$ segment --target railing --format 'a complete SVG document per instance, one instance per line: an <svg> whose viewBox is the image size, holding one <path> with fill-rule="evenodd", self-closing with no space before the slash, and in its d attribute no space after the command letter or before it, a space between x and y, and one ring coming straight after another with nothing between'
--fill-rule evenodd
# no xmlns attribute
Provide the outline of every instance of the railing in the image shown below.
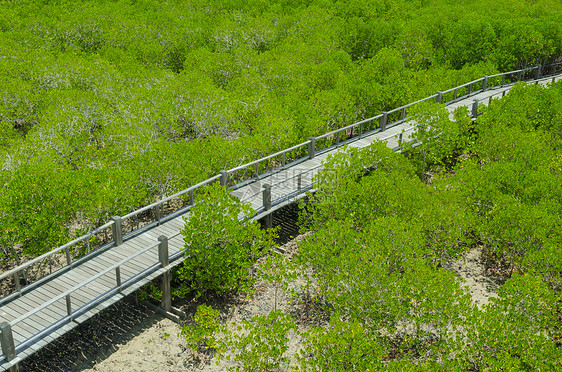
<svg viewBox="0 0 562 372"><path fill-rule="evenodd" d="M0 300L0 305L17 297L22 296L24 292L28 291L40 284L46 279L53 275L57 275L69 269L74 265L81 260L74 261L73 258L78 251L83 250L86 255L106 247L113 246L114 236L112 232L108 230L114 226L114 221L111 221L59 247L52 250L0 275L0 282L4 285L3 289L10 288L14 291ZM110 239L110 243L94 244L93 240L101 233ZM5 283L10 281L13 282L11 286Z"/></svg>
<svg viewBox="0 0 562 372"><path fill-rule="evenodd" d="M153 226L187 212L196 202L196 194L207 185L217 181L224 185L235 189L308 159L312 159L318 154L374 133L385 130L410 119L413 106L433 100L438 103L448 104L484 91L512 84L518 81L542 79L562 73L562 62L545 66L537 66L484 77L422 99L372 117L315 137L291 147L243 165L221 172L217 175L179 192L121 217L116 216L108 223L70 242L28 262L0 275L0 286L4 281L3 291L11 293L0 300L0 305L31 289L48 278L70 268L97 251L122 244L124 238L140 233ZM76 250L74 246L78 244L90 244L90 239L103 232L112 238L109 242L94 249L87 248L83 257L73 262L70 253ZM33 265L46 266L60 266L59 270L36 270L45 273L30 280L28 273ZM144 213L151 214L153 221L141 227L139 216ZM180 205L179 209L170 208L171 212L166 212L166 203L169 207L173 200ZM473 117L477 116L478 101L473 106ZM111 227L111 234L106 233ZM23 278L24 286L20 283ZM125 227L124 222L129 220Z"/></svg>
<svg viewBox="0 0 562 372"><path fill-rule="evenodd" d="M159 237L158 241L139 251L69 289L51 299L40 306L22 315L9 323L5 322L0 325L2 336L3 348L2 346L3 353L0 358L8 361L14 363L17 354L28 348L32 342L48 334L52 331L80 316L106 299L122 291L133 284L141 278L161 268L165 268L170 264L170 259L174 260L179 256L184 254L180 251L170 257L168 253L168 240L176 237L180 234L178 233L168 237L163 236ZM45 309L64 299L67 312L66 316L56 320L48 327L28 337L22 342L17 345L14 345L11 329L18 324ZM72 301L72 294L100 278L112 272L115 276L115 286L109 289L90 301L76 308L73 308ZM125 264L139 256L157 247L158 247L158 252L155 254L154 263L145 268L145 270L137 273L122 281L121 269ZM169 301L170 293L164 293L162 297ZM9 347L5 347L4 343L10 343Z"/></svg>

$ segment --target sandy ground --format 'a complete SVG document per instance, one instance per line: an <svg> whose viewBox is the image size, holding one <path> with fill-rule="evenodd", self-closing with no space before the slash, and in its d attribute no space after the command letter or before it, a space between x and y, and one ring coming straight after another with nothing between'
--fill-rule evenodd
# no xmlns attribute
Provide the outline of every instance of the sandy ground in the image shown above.
<svg viewBox="0 0 562 372"><path fill-rule="evenodd" d="M190 363L183 339L178 337L180 326L158 314L152 313L146 321L149 326L140 333L128 341L116 344L114 349L104 351L92 360L86 362L75 370L92 371L173 371L184 371L192 367Z"/></svg>
<svg viewBox="0 0 562 372"><path fill-rule="evenodd" d="M481 309L490 302L490 298L497 297L497 292L500 287L496 279L486 275L485 266L481 261L480 257L482 250L481 246L471 250L460 259L456 261L452 264L452 268L459 276L462 280L462 285L468 289L474 303Z"/></svg>

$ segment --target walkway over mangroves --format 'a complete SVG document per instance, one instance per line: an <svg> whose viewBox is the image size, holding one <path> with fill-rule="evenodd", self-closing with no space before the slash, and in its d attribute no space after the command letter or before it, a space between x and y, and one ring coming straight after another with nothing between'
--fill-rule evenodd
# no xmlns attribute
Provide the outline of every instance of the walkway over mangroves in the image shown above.
<svg viewBox="0 0 562 372"><path fill-rule="evenodd" d="M401 151L401 141L410 139L416 125L410 115L414 107L428 101L442 102L451 113L458 107L467 106L472 119L478 116L479 104L487 105L505 95L517 81L545 84L561 79L562 63L546 66L538 66L481 78L345 127L310 139L304 142L244 165L228 170L175 194L123 216L115 217L109 222L74 240L0 275L0 286L7 295L0 300L0 318L1 340L0 370L17 369L18 363L94 315L157 277L161 277L163 293L162 308L171 311L170 287L170 269L182 262L185 256L183 240L180 231L184 225L184 218L197 201L197 197L207 185L217 182L230 188L232 195L251 205L256 212L252 219L264 219L267 226L271 224L273 212L301 197L314 187L314 175L322 169L322 162L344 144L353 147L365 147L377 139L385 141L394 151Z"/></svg>

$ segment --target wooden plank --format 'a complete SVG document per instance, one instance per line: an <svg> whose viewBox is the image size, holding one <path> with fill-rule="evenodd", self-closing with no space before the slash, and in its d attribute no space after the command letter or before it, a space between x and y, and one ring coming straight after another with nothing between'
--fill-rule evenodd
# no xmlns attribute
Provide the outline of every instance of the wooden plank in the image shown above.
<svg viewBox="0 0 562 372"><path fill-rule="evenodd" d="M27 313L43 305L47 301L43 301L35 296L26 296L24 299L23 297L16 303L12 303L13 305L7 308L5 311L12 310L16 313L19 312L18 317ZM46 320L55 320L59 318L60 313L58 309L52 307L52 305L40 311ZM38 328L39 331L42 328Z"/></svg>
<svg viewBox="0 0 562 372"><path fill-rule="evenodd" d="M78 284L87 280L97 275L100 272L92 268L87 265L81 265L77 267L70 271L68 273L65 277L74 280ZM94 283L99 283L105 286L109 286L114 285L114 282L109 279L107 274L94 280Z"/></svg>
<svg viewBox="0 0 562 372"><path fill-rule="evenodd" d="M158 261L158 254L157 247L154 248L144 253L127 262L125 265L133 265L136 269L136 273L143 271L148 267L150 262L154 262ZM147 247L144 245L138 245L136 252L138 252ZM138 243L131 241L128 243L133 247L138 244L142 244L143 243ZM156 257L151 260L147 260L147 257Z"/></svg>
<svg viewBox="0 0 562 372"><path fill-rule="evenodd" d="M67 282L65 281L55 283L53 282L47 282L40 287L44 288L48 288L50 292L51 291L59 285L60 285L64 286L65 290L66 292L66 290L71 288ZM84 291L79 292L79 293L75 292L70 295L71 299L78 299L82 301L86 300L85 299L85 296L90 294L91 289L87 289Z"/></svg>
<svg viewBox="0 0 562 372"><path fill-rule="evenodd" d="M93 270L96 274L103 270L116 264L127 257L120 256L117 252L109 251L102 256L98 257L98 260L95 264L90 262L85 264L85 267L90 270ZM141 265L135 260L130 260L127 266L121 268L122 274L131 275L135 274L141 269ZM114 275L110 275L107 277L111 277ZM112 281L115 283L115 281L111 280ZM111 272L114 273L114 271Z"/></svg>
<svg viewBox="0 0 562 372"><path fill-rule="evenodd" d="M71 294L71 299L75 298L85 303L91 300L92 297L98 296L102 289L94 284L90 283L86 286L84 286L79 289ZM64 276L60 276L55 283L55 281L46 282L43 286L53 287L57 285L62 285L65 291L75 286L80 283L74 282Z"/></svg>
<svg viewBox="0 0 562 372"><path fill-rule="evenodd" d="M145 233L142 234L132 239L127 242L129 244L134 244L137 248L140 247L143 249L155 244L156 243L158 243L158 239L151 234ZM157 249L156 246L155 249Z"/></svg>
<svg viewBox="0 0 562 372"><path fill-rule="evenodd" d="M22 340L29 337L33 335L33 333L27 330L27 327L22 328L19 323L12 327L12 332L14 333L14 337L16 338L16 334L18 339L22 339ZM18 318L22 315L26 313L28 311L21 311L21 308L19 311L14 309L5 309L5 311L15 318L14 319L14 320Z"/></svg>
<svg viewBox="0 0 562 372"><path fill-rule="evenodd" d="M86 272L88 272L90 277L94 276L98 274L100 269L99 263L84 262L81 266ZM115 271L112 271L103 276L107 281L107 285L116 285L116 280ZM130 276L137 272L136 271L128 267L121 267L121 276ZM104 271L106 267L111 267L108 265L103 268ZM109 259L107 263L112 262ZM113 265L114 263L110 264Z"/></svg>
<svg viewBox="0 0 562 372"><path fill-rule="evenodd" d="M105 268L112 266L129 257L138 252L131 242L128 247L127 252L123 250L120 252L110 251L104 252L106 253L103 257L99 257L103 264L99 264ZM135 258L127 261L126 266L130 270L136 273L145 269L143 262L139 258Z"/></svg>
<svg viewBox="0 0 562 372"><path fill-rule="evenodd" d="M33 291L33 297L37 299L40 303L41 304L43 304L49 301L56 296L52 296L48 291L42 290L41 291L42 287L39 287L37 290ZM58 313L61 311L66 311L66 305L61 302L58 301L49 306L51 307L58 310L54 310Z"/></svg>
<svg viewBox="0 0 562 372"><path fill-rule="evenodd" d="M181 229L185 226L184 217L185 216L179 216L165 223L164 225L168 224L174 227L174 228Z"/></svg>
<svg viewBox="0 0 562 372"><path fill-rule="evenodd" d="M105 300L97 304L87 311L74 319L76 323L80 324L85 322L98 313L117 302L124 298L123 294L116 293L108 299Z"/></svg>
<svg viewBox="0 0 562 372"><path fill-rule="evenodd" d="M120 267L121 271L121 281L123 282L128 279L136 275L141 272L146 268L135 262L129 261ZM107 265L109 268L109 265L113 265L117 262L121 261L123 258L116 255L111 261L111 257L104 257L108 260ZM116 271L111 271L112 273L111 279L113 288L117 285L117 280L114 276Z"/></svg>
<svg viewBox="0 0 562 372"><path fill-rule="evenodd" d="M173 238L168 241L169 249L174 249L175 251L170 251L170 254L175 253L176 251L183 250L185 243L183 237L184 236L179 236L175 238Z"/></svg>
<svg viewBox="0 0 562 372"><path fill-rule="evenodd" d="M169 238L170 237L178 233L179 233L179 229L169 226L168 226L163 225L159 226L154 229L154 233L158 235L158 236L163 235L164 235Z"/></svg>
<svg viewBox="0 0 562 372"><path fill-rule="evenodd" d="M92 278L92 275L86 275L83 269L81 272L75 272L75 273L71 271L62 276L58 279L62 281L66 281L68 284L68 289L72 288L83 283ZM103 292L108 285L108 281L101 278L98 278L80 287L80 289L87 288L100 292Z"/></svg>

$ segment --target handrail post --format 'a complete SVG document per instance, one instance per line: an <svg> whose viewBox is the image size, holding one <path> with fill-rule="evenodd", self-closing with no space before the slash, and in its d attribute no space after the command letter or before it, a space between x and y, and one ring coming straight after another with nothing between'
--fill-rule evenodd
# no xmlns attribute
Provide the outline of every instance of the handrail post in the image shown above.
<svg viewBox="0 0 562 372"><path fill-rule="evenodd" d="M166 311L171 311L171 278L170 271L171 270L167 269L162 276L161 284L162 296L161 303L161 307ZM166 236L162 235L158 237L159 245L158 247L159 259L162 268L166 268L169 264L169 260L168 239Z"/></svg>
<svg viewBox="0 0 562 372"><path fill-rule="evenodd" d="M363 124L359 124L358 134L359 138L361 138L363 134Z"/></svg>
<svg viewBox="0 0 562 372"><path fill-rule="evenodd" d="M220 184L221 186L225 186L227 185L228 177L228 172L225 170L221 170L220 173L221 177L220 178Z"/></svg>
<svg viewBox="0 0 562 372"><path fill-rule="evenodd" d="M443 94L440 90L438 93L437 91L436 102L437 103L442 103Z"/></svg>
<svg viewBox="0 0 562 372"><path fill-rule="evenodd" d="M66 299L67 315L70 317L70 321L72 321L72 307L70 294L68 294L66 295Z"/></svg>
<svg viewBox="0 0 562 372"><path fill-rule="evenodd" d="M478 115L478 100L476 99L473 100L472 109L472 113L471 117L474 118L476 118Z"/></svg>
<svg viewBox="0 0 562 372"><path fill-rule="evenodd" d="M72 259L70 253L70 247L67 246L65 249L66 257L67 261L67 265L70 266L72 263Z"/></svg>
<svg viewBox="0 0 562 372"><path fill-rule="evenodd" d="M308 151L309 159L313 159L315 156L315 142L316 138L313 136L309 139L310 141L308 147Z"/></svg>
<svg viewBox="0 0 562 372"><path fill-rule="evenodd" d="M387 112L383 112L382 114L380 126L381 127L381 131L385 131L386 129L387 122L388 118L388 114Z"/></svg>
<svg viewBox="0 0 562 372"><path fill-rule="evenodd" d="M161 204L160 204L154 207L154 216L158 226L160 225L161 217Z"/></svg>
<svg viewBox="0 0 562 372"><path fill-rule="evenodd" d="M18 271L13 274L13 277L16 290L19 294L18 298L22 296L21 288L20 277L19 271Z"/></svg>
<svg viewBox="0 0 562 372"><path fill-rule="evenodd" d="M0 325L0 340L2 351L5 356L6 361L9 362L16 358L16 351L12 332L10 323L6 322L2 322ZM13 366L15 367L10 368L10 371L19 371L18 365Z"/></svg>
<svg viewBox="0 0 562 372"><path fill-rule="evenodd" d="M112 229L114 241L115 246L119 246L123 244L122 224L122 220L121 217L117 216L113 216L112 219L114 222L113 226L112 224Z"/></svg>
<svg viewBox="0 0 562 372"><path fill-rule="evenodd" d="M120 293L122 292L121 283L122 285L121 277L120 268L118 265L115 269L116 279L116 283L118 290L119 294Z"/></svg>
<svg viewBox="0 0 562 372"><path fill-rule="evenodd" d="M191 191L190 189L189 194L190 205L194 205L194 193L192 189Z"/></svg>
<svg viewBox="0 0 562 372"><path fill-rule="evenodd" d="M541 79L540 78L542 75L542 66L540 63L536 68L535 76L535 80Z"/></svg>
<svg viewBox="0 0 562 372"><path fill-rule="evenodd" d="M302 180L302 174L299 174L297 177L297 190L299 191L301 190Z"/></svg>
<svg viewBox="0 0 562 372"><path fill-rule="evenodd" d="M264 184L263 187L263 206L265 211L269 211L271 208L271 186L268 184ZM265 218L266 222L266 227L271 229L272 225L272 216L270 212Z"/></svg>
<svg viewBox="0 0 562 372"><path fill-rule="evenodd" d="M486 74L483 79L482 88L482 90L484 93L487 89L488 76Z"/></svg>

